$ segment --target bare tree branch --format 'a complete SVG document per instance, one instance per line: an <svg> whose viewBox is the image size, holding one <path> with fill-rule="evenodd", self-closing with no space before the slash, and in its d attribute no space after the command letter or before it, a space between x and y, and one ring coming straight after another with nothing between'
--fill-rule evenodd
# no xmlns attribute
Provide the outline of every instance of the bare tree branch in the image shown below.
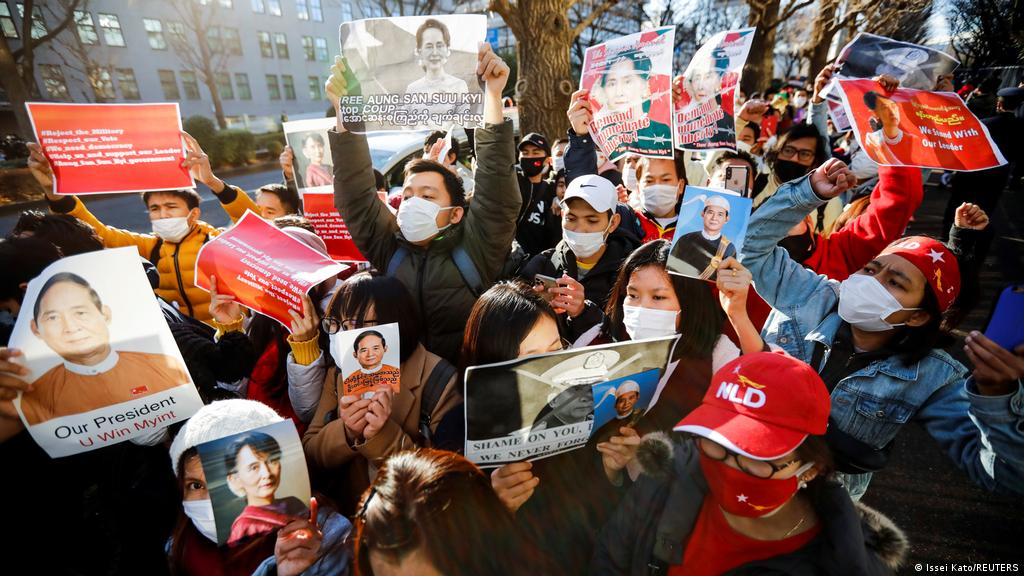
<svg viewBox="0 0 1024 576"><path fill-rule="evenodd" d="M576 38L589 26L599 17L617 4L618 4L617 0L605 0L600 6L593 8L589 14L575 26L572 32L572 38Z"/></svg>
<svg viewBox="0 0 1024 576"><path fill-rule="evenodd" d="M37 39L33 38L31 33L33 25L33 20L32 16L34 9L34 0L26 0L24 4L25 16L22 23L23 27L22 35L23 43L22 47L12 52L13 57L17 60L21 59L26 52L31 50L38 46L46 43L55 38L67 28L70 23L74 21L74 13L79 7L83 0L72 0L70 4L65 7L66 12L64 16L55 27L46 34Z"/></svg>

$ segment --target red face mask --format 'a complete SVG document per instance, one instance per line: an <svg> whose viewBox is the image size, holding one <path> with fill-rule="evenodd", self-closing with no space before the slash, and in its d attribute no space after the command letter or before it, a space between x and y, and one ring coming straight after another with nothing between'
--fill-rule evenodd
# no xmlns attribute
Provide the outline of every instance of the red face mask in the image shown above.
<svg viewBox="0 0 1024 576"><path fill-rule="evenodd" d="M717 461L700 454L700 465L710 491L710 496L725 511L736 516L751 517L763 517L773 512L789 501L799 488L798 474L786 479L762 479L750 475L721 461Z"/></svg>

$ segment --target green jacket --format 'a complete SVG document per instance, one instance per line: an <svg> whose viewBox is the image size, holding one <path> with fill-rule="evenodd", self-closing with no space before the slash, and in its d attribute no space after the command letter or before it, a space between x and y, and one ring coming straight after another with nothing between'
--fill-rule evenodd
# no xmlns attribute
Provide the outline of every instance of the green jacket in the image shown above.
<svg viewBox="0 0 1024 576"><path fill-rule="evenodd" d="M478 165L475 175L476 184L472 204L462 221L425 247L414 246L402 237L395 216L377 196L370 154L365 136L352 133L329 132L334 168L335 205L345 222L355 244L375 269L384 272L399 247L404 245L409 252L394 274L410 291L418 311L425 348L457 364L464 329L476 297L463 279L451 255L453 249L461 245L476 267L486 289L495 281L509 253L522 200L515 173L516 157L511 120L499 125L488 124L476 131L476 154Z"/></svg>

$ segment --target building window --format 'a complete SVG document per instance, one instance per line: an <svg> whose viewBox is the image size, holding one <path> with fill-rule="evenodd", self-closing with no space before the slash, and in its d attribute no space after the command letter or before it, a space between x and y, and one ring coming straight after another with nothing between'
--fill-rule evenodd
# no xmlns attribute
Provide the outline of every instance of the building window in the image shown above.
<svg viewBox="0 0 1024 576"><path fill-rule="evenodd" d="M186 32L183 23L178 21L168 21L166 24L167 31L166 33L170 40L172 46L183 46L187 45L186 40Z"/></svg>
<svg viewBox="0 0 1024 576"><path fill-rule="evenodd" d="M316 60L324 62L328 61L328 51L327 42L326 38L320 37L315 38L315 44Z"/></svg>
<svg viewBox="0 0 1024 576"><path fill-rule="evenodd" d="M282 8L280 0L266 0L267 7L270 14L274 16L282 16Z"/></svg>
<svg viewBox="0 0 1024 576"><path fill-rule="evenodd" d="M305 58L306 61L315 61L315 55L313 41L313 37L309 36L302 36L301 40Z"/></svg>
<svg viewBox="0 0 1024 576"><path fill-rule="evenodd" d="M96 45L98 42L98 34L91 14L87 12L75 10L74 15L78 37L81 43L87 45Z"/></svg>
<svg viewBox="0 0 1024 576"><path fill-rule="evenodd" d="M118 68L116 70L119 85L123 99L128 100L140 100L141 98L136 78L131 68Z"/></svg>
<svg viewBox="0 0 1024 576"><path fill-rule="evenodd" d="M252 8L253 12L261 14L265 13L266 9L264 0L252 0L251 5L252 3Z"/></svg>
<svg viewBox="0 0 1024 576"><path fill-rule="evenodd" d="M270 100L280 100L281 98L280 88L277 75L267 73L266 78L267 87Z"/></svg>
<svg viewBox="0 0 1024 576"><path fill-rule="evenodd" d="M341 16L343 22L351 21L353 17L353 13L352 6L350 2L344 1L341 5Z"/></svg>
<svg viewBox="0 0 1024 576"><path fill-rule="evenodd" d="M248 77L246 73L235 73L235 81L238 97L241 100L250 100L252 99L250 86Z"/></svg>
<svg viewBox="0 0 1024 576"><path fill-rule="evenodd" d="M271 40L270 33L265 31L258 31L257 35L261 53L263 58L274 58L273 46Z"/></svg>
<svg viewBox="0 0 1024 576"><path fill-rule="evenodd" d="M200 99L200 91L196 73L193 71L181 71L180 73L186 99L195 100Z"/></svg>
<svg viewBox="0 0 1024 576"><path fill-rule="evenodd" d="M223 50L223 46L221 40L221 29L216 26L210 26L206 31L206 40L211 54L220 54Z"/></svg>
<svg viewBox="0 0 1024 576"><path fill-rule="evenodd" d="M307 0L296 0L297 19L302 20L309 20L309 12L308 7Z"/></svg>
<svg viewBox="0 0 1024 576"><path fill-rule="evenodd" d="M8 5L4 2L0 2L0 27L2 27L5 37L10 38L17 39L19 36ZM63 83L63 76L61 80Z"/></svg>
<svg viewBox="0 0 1024 576"><path fill-rule="evenodd" d="M158 70L158 72L165 100L170 101L176 101L180 99L180 94L176 80L175 74L173 70Z"/></svg>
<svg viewBox="0 0 1024 576"><path fill-rule="evenodd" d="M313 101L318 101L322 99L321 84L318 76L308 76L308 82L309 98Z"/></svg>
<svg viewBox="0 0 1024 576"><path fill-rule="evenodd" d="M70 100L69 94L65 79L60 66L52 64L40 64L41 76L47 97L53 100Z"/></svg>
<svg viewBox="0 0 1024 576"><path fill-rule="evenodd" d="M220 6L227 9L232 9L233 7L233 0L219 0Z"/></svg>
<svg viewBox="0 0 1024 576"><path fill-rule="evenodd" d="M237 28L232 28L224 27L222 30L222 37L227 54L242 56L242 46L239 31Z"/></svg>
<svg viewBox="0 0 1024 576"><path fill-rule="evenodd" d="M216 84L218 93L222 100L234 100L234 93L231 82L231 78L229 74L223 73L225 74L218 74Z"/></svg>
<svg viewBox="0 0 1024 576"><path fill-rule="evenodd" d="M48 33L43 15L39 4L34 4L31 17L32 21L31 36L34 39L38 39L44 36ZM17 6L19 16L23 21L25 17L23 3L18 3Z"/></svg>
<svg viewBox="0 0 1024 576"><path fill-rule="evenodd" d="M288 59L289 55L286 34L278 32L273 34L277 52L277 57L280 59Z"/></svg>
<svg viewBox="0 0 1024 576"><path fill-rule="evenodd" d="M292 75L282 75L281 77L284 90L285 99L290 100L296 100L296 94L295 90L294 79Z"/></svg>
<svg viewBox="0 0 1024 576"><path fill-rule="evenodd" d="M310 19L317 22L323 22L323 15L322 4L321 0L309 0Z"/></svg>
<svg viewBox="0 0 1024 576"><path fill-rule="evenodd" d="M147 33L149 44L154 50L167 50L167 45L164 35L161 21L156 19L143 19L145 29Z"/></svg>
<svg viewBox="0 0 1024 576"><path fill-rule="evenodd" d="M109 67L95 67L90 70L88 75L91 84L96 96L97 100L104 101L116 99L116 93Z"/></svg>
<svg viewBox="0 0 1024 576"><path fill-rule="evenodd" d="M125 47L125 42L117 15L99 13L98 16L99 25L103 32L105 42L108 46L119 47Z"/></svg>

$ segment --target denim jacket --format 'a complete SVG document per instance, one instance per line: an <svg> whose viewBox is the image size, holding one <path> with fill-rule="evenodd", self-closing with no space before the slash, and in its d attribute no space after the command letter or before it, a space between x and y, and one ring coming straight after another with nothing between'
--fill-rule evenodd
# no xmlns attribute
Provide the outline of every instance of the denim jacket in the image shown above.
<svg viewBox="0 0 1024 576"><path fill-rule="evenodd" d="M844 432L878 449L888 444L911 419L921 424L947 454L974 482L987 489L1024 493L1024 391L1019 383L1016 392L1003 396L981 396L965 367L944 351L936 348L916 364L906 365L896 356L879 359L842 379L832 392L831 420ZM842 321L837 312L839 283L800 266L777 244L799 220L825 202L810 187L809 176L786 184L752 216L745 241L743 263L752 273L756 290L774 309L761 335L796 358L810 363L818 341L827 349L817 370L821 370ZM863 494L870 480L870 473L842 478L855 498Z"/></svg>

